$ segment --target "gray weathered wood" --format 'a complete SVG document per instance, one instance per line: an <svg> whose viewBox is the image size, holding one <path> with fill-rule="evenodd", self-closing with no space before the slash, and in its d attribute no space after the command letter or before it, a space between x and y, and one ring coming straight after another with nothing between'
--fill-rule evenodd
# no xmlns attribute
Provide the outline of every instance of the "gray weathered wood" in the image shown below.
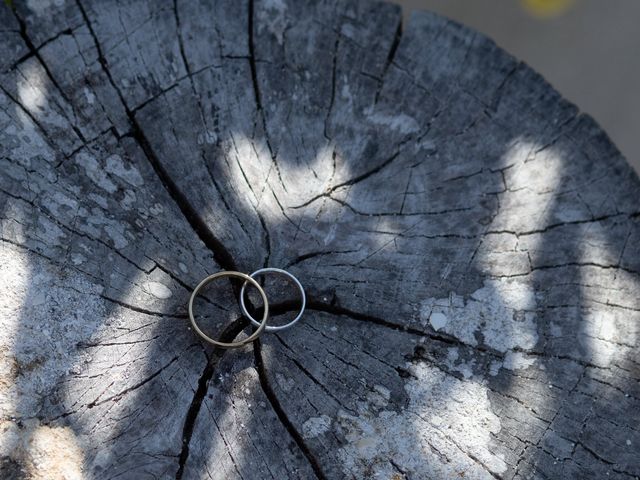
<svg viewBox="0 0 640 480"><path fill-rule="evenodd" d="M470 29L428 13L417 13L403 29L397 6L361 1L110 1L13 2L15 11L0 6L0 175L1 267L0 472L6 478L459 478L637 478L640 474L640 367L637 353L640 316L640 181L598 126L566 101L537 74ZM253 270L265 265L289 268L307 287L310 306L300 325L238 351L210 350L188 327L185 306L192 287L207 274L223 269ZM211 297L198 306L213 318L233 319L239 314L234 299ZM290 315L296 304L283 300L275 313ZM244 324L235 321L226 336L237 334Z"/></svg>

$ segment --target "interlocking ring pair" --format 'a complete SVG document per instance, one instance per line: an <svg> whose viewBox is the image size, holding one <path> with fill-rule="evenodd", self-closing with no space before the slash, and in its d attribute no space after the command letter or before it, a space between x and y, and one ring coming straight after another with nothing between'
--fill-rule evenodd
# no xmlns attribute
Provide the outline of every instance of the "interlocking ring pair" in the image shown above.
<svg viewBox="0 0 640 480"><path fill-rule="evenodd" d="M235 271L224 271L216 273L207 277L198 284L191 295L188 306L189 318L194 329L203 339L216 346L224 348L236 348L241 347L256 340L263 331L272 332L280 331L291 327L302 317L306 304L306 297L303 286L297 278L286 270L275 268L262 268L249 275ZM240 296L239 300L242 313L246 317L258 328L248 337L240 341L227 343L216 340L210 337L201 330L197 324L193 312L193 304L196 297L200 290L213 281L225 277L230 277L239 278L245 280L240 292ZM278 326L267 326L269 315L269 305L266 294L260 285L255 279L255 277L265 273L273 273L287 277L292 280L300 292L302 301L300 310L297 316L290 322L284 325ZM246 308L244 296L246 287L249 283L257 289L262 299L264 306L264 312L261 322L252 317Z"/></svg>

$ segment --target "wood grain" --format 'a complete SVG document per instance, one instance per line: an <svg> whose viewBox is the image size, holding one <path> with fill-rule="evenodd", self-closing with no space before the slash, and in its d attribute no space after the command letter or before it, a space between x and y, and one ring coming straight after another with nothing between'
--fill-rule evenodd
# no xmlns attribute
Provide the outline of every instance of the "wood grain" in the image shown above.
<svg viewBox="0 0 640 480"><path fill-rule="evenodd" d="M637 353L640 316L640 180L595 122L561 97L544 79L480 34L436 15L417 12L404 27L396 5L361 1L68 1L0 5L0 177L1 267L0 472L6 478L463 478L637 478L640 474L640 367ZM254 270L263 266L287 268L304 282L309 298L308 312L296 327L236 351L211 350L187 327L186 304L192 288L206 275L222 269ZM234 299L211 295L199 304L211 319L227 319L226 338L246 334ZM277 315L290 315L297 306L285 288L269 287Z"/></svg>

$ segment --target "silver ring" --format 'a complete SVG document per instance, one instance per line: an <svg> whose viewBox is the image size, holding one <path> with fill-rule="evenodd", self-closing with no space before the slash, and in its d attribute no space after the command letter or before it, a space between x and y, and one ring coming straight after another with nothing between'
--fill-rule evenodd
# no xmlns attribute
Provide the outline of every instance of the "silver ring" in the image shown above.
<svg viewBox="0 0 640 480"><path fill-rule="evenodd" d="M274 332L284 330L292 326L299 321L303 314L306 304L306 297L304 289L299 280L292 274L284 270L276 268L262 268L250 274L251 279L253 279L258 275L265 273L276 273L290 278L298 288L300 292L302 301L300 311L296 317L290 322L284 325L278 326L266 326L265 331L268 332ZM240 304L242 313L255 325L260 325L260 323L250 315L246 308L244 298L245 288L249 282L247 280L243 285L240 292Z"/></svg>

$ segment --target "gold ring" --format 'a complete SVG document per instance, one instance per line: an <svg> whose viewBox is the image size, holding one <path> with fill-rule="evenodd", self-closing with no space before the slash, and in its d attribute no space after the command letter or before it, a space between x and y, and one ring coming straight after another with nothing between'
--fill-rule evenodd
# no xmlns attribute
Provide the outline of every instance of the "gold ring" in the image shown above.
<svg viewBox="0 0 640 480"><path fill-rule="evenodd" d="M225 348L238 348L254 341L263 331L268 321L269 307L267 298L264 291L257 281L248 275L237 271L224 271L213 274L207 277L198 284L191 295L188 306L189 317L194 330L206 341L218 347ZM200 329L195 320L193 313L193 304L198 292L205 286L216 279L225 277L234 277L242 279L254 286L261 295L264 305L264 312L262 320L254 333L245 339L238 342L225 343L213 339L207 335Z"/></svg>

